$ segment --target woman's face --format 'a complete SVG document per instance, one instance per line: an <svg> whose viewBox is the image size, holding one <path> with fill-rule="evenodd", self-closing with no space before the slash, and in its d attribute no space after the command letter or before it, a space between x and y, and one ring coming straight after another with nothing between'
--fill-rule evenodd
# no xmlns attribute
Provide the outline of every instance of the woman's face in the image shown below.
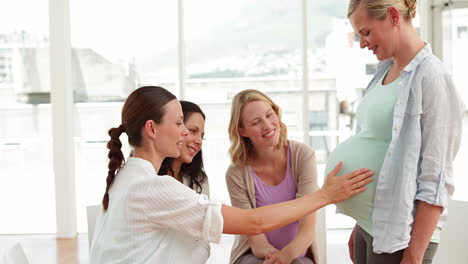
<svg viewBox="0 0 468 264"><path fill-rule="evenodd" d="M188 134L184 137L184 141L183 143L180 157L178 159L183 163L191 163L195 155L201 150L202 146L202 141L204 137L204 133L205 121L203 117L200 113L195 112L191 114L185 122L185 126L188 130Z"/></svg>
<svg viewBox="0 0 468 264"><path fill-rule="evenodd" d="M395 49L395 45L397 38L396 31L388 13L386 18L382 20L372 18L368 16L367 11L361 4L354 12L353 12L349 18L354 30L360 37L360 46L362 49L366 47L374 53L379 61L381 61L393 57Z"/></svg>
<svg viewBox="0 0 468 264"><path fill-rule="evenodd" d="M178 100L174 99L165 105L165 113L160 123L156 125L155 137L154 144L155 149L164 157L172 157L176 158L179 157L182 149L184 140L184 136L188 134L188 132L184 125L183 120L183 114L181 106Z"/></svg>
<svg viewBox="0 0 468 264"><path fill-rule="evenodd" d="M275 112L270 104L264 101L259 100L257 101L253 101L246 104L241 114L241 123L242 127L239 127L239 132L241 136L249 138L255 147L272 147L278 145L280 134L280 122L278 116Z"/></svg>

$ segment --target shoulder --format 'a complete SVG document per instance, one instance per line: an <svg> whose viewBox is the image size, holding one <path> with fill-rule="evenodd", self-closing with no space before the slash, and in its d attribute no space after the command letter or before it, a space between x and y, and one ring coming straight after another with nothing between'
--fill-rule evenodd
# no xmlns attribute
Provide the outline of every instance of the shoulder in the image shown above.
<svg viewBox="0 0 468 264"><path fill-rule="evenodd" d="M288 142L292 156L305 157L309 157L315 155L315 151L311 147L306 144L292 140L289 140Z"/></svg>
<svg viewBox="0 0 468 264"><path fill-rule="evenodd" d="M247 170L247 166L239 166L231 164L227 170L226 173L226 179L235 180L241 179L245 175Z"/></svg>
<svg viewBox="0 0 468 264"><path fill-rule="evenodd" d="M432 78L440 76L449 75L448 71L444 65L441 60L434 55L430 54L420 63L417 69L417 74L422 77L428 78Z"/></svg>
<svg viewBox="0 0 468 264"><path fill-rule="evenodd" d="M453 94L455 97L458 92L455 87L450 73L443 63L435 55L431 54L425 58L425 59L418 67L415 74L415 78L416 86L420 88L423 96L427 98L428 97L441 97L440 94Z"/></svg>
<svg viewBox="0 0 468 264"><path fill-rule="evenodd" d="M184 185L179 182L171 176L165 175L163 176L155 176L142 178L137 180L133 182L129 189L130 193L137 193L141 196L142 195L151 195L155 193L159 193L169 191L173 191L179 189Z"/></svg>
<svg viewBox="0 0 468 264"><path fill-rule="evenodd" d="M226 176L237 176L243 174L246 168L246 166L240 166L232 164L231 164L227 170L226 172Z"/></svg>
<svg viewBox="0 0 468 264"><path fill-rule="evenodd" d="M136 181L130 186L126 195L126 206L131 214L147 214L151 212L159 211L164 209L169 211L178 204L183 203L187 204L194 200L197 200L199 195L191 189L170 176L155 176L143 179Z"/></svg>
<svg viewBox="0 0 468 264"><path fill-rule="evenodd" d="M231 165L228 169L226 173L226 179L225 177L227 187L230 193L236 190L242 189L243 190L249 185L251 180L250 175L248 168L250 167L246 166L239 166Z"/></svg>
<svg viewBox="0 0 468 264"><path fill-rule="evenodd" d="M298 189L298 193L302 195L309 193L316 189L316 181L317 177L316 162L315 151L309 146L303 143L298 142L294 141L289 141L289 144L291 152L291 169L295 179Z"/></svg>

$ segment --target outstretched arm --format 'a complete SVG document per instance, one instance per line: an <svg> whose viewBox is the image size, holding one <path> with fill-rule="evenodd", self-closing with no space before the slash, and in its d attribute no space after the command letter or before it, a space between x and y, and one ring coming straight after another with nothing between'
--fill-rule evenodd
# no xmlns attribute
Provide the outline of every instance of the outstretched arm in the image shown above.
<svg viewBox="0 0 468 264"><path fill-rule="evenodd" d="M366 190L365 185L372 181L371 176L373 173L367 169L361 169L340 177L335 177L341 168L341 162L327 177L325 184L320 190L297 199L289 201L266 206L249 210L241 209L224 205L221 208L224 221L223 233L232 234L239 234L256 235L268 232L279 228L295 221L329 204L334 203L338 203Z"/></svg>

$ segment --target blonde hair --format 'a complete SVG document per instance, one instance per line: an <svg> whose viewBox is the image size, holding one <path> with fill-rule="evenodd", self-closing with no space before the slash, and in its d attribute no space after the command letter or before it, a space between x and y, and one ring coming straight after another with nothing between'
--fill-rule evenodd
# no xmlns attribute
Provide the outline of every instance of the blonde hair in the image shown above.
<svg viewBox="0 0 468 264"><path fill-rule="evenodd" d="M398 9L401 15L405 18L414 18L416 15L416 9L417 7L416 0L350 0L348 11L348 19L351 15L359 6L362 3L366 9L369 17L377 19L384 19L386 16L388 8L393 6Z"/></svg>
<svg viewBox="0 0 468 264"><path fill-rule="evenodd" d="M278 149L286 145L287 139L287 127L281 120L281 112L280 107L276 104L266 95L258 90L250 89L239 92L233 99L231 107L231 116L228 130L231 144L229 151L232 163L238 166L243 166L247 165L255 158L254 155L253 146L249 138L243 137L239 134L238 130L242 125L241 115L244 108L249 102L256 101L263 101L269 104L278 117L280 124L280 136L278 144L275 149Z"/></svg>

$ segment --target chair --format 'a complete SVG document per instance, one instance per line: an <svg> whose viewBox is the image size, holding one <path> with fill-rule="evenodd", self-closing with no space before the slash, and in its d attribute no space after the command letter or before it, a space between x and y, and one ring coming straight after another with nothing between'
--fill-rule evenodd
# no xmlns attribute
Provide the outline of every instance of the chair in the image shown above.
<svg viewBox="0 0 468 264"><path fill-rule="evenodd" d="M87 206L87 214L88 234L88 242L89 248L91 248L92 238L93 240L93 235L95 227L96 219L98 214L101 207L101 205L93 205L91 206Z"/></svg>
<svg viewBox="0 0 468 264"><path fill-rule="evenodd" d="M434 264L457 263L468 263L468 229L466 226L466 222L468 218L468 202L451 200L449 203L448 211L449 210L447 221L441 233L440 243L435 257L434 258Z"/></svg>
<svg viewBox="0 0 468 264"><path fill-rule="evenodd" d="M0 263L7 264L27 264L29 263L26 257L22 247L20 243L16 243L11 247L5 250L4 254L1 255Z"/></svg>

